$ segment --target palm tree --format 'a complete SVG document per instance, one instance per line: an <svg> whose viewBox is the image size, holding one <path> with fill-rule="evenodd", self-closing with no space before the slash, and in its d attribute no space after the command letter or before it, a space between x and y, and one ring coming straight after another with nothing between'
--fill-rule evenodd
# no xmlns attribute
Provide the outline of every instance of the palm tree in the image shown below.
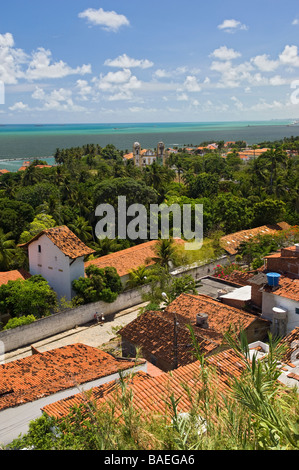
<svg viewBox="0 0 299 470"><path fill-rule="evenodd" d="M133 288L146 284L149 280L149 273L148 268L144 265L142 265L135 269L132 269L129 273L129 279L127 282L126 287L129 288Z"/></svg>
<svg viewBox="0 0 299 470"><path fill-rule="evenodd" d="M92 228L86 220L82 216L78 216L74 223L73 224L69 224L69 228L85 243L88 243L92 238Z"/></svg>
<svg viewBox="0 0 299 470"><path fill-rule="evenodd" d="M111 253L113 253L120 250L120 246L117 242L116 240L107 238L99 239L92 245L92 247L95 251L94 255L95 257L99 257L107 255Z"/></svg>
<svg viewBox="0 0 299 470"><path fill-rule="evenodd" d="M10 232L6 234L3 231L3 229L0 229L0 269L4 271L10 270L9 269L10 265L12 261L16 250L15 241L11 238L13 234Z"/></svg>
<svg viewBox="0 0 299 470"><path fill-rule="evenodd" d="M150 259L168 271L171 265L172 264L176 264L177 254L175 243L173 239L160 239L157 243L155 249L156 256L154 256Z"/></svg>

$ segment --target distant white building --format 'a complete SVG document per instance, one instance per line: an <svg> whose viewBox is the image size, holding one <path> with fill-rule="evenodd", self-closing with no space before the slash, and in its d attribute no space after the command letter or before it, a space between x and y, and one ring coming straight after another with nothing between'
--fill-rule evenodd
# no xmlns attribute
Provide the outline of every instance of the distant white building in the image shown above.
<svg viewBox="0 0 299 470"><path fill-rule="evenodd" d="M31 275L42 275L57 294L58 298L64 297L68 300L71 300L74 294L72 287L72 282L76 279L85 275L84 260L85 256L95 252L88 247L70 230L65 226L61 226L42 231L28 242L20 246L28 249L29 265L29 271Z"/></svg>

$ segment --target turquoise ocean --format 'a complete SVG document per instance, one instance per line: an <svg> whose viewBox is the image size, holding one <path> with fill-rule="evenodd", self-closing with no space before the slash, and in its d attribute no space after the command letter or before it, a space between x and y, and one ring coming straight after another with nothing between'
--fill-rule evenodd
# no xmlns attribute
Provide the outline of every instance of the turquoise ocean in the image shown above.
<svg viewBox="0 0 299 470"><path fill-rule="evenodd" d="M250 145L266 141L279 140L283 138L299 135L299 125L290 120L227 122L174 123L88 124L65 124L61 125L51 124L0 125L0 169L6 169L10 171L17 171L25 160L31 160L38 158L45 160L50 164L54 163L53 156L57 148L64 148L75 147L93 143L104 147L108 144L114 144L118 149L132 151L133 142L139 141L143 148L156 148L158 142L163 141L166 147L198 145L205 141L223 140L228 141L244 140Z"/></svg>

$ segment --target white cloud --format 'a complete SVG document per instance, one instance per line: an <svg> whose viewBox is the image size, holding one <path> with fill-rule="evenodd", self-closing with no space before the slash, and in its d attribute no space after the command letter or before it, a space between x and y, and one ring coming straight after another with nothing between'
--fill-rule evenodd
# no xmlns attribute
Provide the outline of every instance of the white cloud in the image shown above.
<svg viewBox="0 0 299 470"><path fill-rule="evenodd" d="M94 79L93 81L97 89L105 93L110 93L111 95L107 98L111 101L122 100L128 100L133 98L132 91L137 89L141 87L141 82L133 75L129 69L125 69L115 72L110 72L105 75L100 75L100 79Z"/></svg>
<svg viewBox="0 0 299 470"><path fill-rule="evenodd" d="M85 101L87 100L89 95L91 95L93 91L91 86L90 86L86 80L79 79L76 83L76 88L81 99Z"/></svg>
<svg viewBox="0 0 299 470"><path fill-rule="evenodd" d="M254 68L248 62L235 66L233 66L231 61L214 61L211 65L211 70L218 72L221 74L220 80L217 87L231 88L240 86L241 82L250 78L250 71Z"/></svg>
<svg viewBox="0 0 299 470"><path fill-rule="evenodd" d="M283 78L279 75L272 76L269 80L270 85L274 86L278 86L287 84L287 80Z"/></svg>
<svg viewBox="0 0 299 470"><path fill-rule="evenodd" d="M14 41L13 37L11 33L5 33L7 34L0 35L0 47L10 47L10 48L14 46Z"/></svg>
<svg viewBox="0 0 299 470"><path fill-rule="evenodd" d="M22 66L28 59L26 55L23 50L14 47L14 39L11 33L7 33L0 36L0 80L6 84L14 84L18 83L18 79L23 77Z"/></svg>
<svg viewBox="0 0 299 470"><path fill-rule="evenodd" d="M266 72L270 72L275 70L279 65L279 61L277 60L270 60L268 55L267 54L263 54L255 57L251 59L251 62L260 70Z"/></svg>
<svg viewBox="0 0 299 470"><path fill-rule="evenodd" d="M256 111L259 110L269 110L281 108L285 107L285 104L275 100L271 103L267 103L265 100L261 99L258 103L252 106L251 109Z"/></svg>
<svg viewBox="0 0 299 470"><path fill-rule="evenodd" d="M233 96L232 95L231 99L234 103L234 105L235 105L237 109L241 110L245 109L244 108L243 104L237 97Z"/></svg>
<svg viewBox="0 0 299 470"><path fill-rule="evenodd" d="M288 65L292 66L299 67L298 47L294 45L291 46L287 45L283 51L279 56L280 62L284 65Z"/></svg>
<svg viewBox="0 0 299 470"><path fill-rule="evenodd" d="M187 76L185 81L184 83L184 87L187 91L192 92L197 92L201 91L201 88L197 81L196 77L194 76Z"/></svg>
<svg viewBox="0 0 299 470"><path fill-rule="evenodd" d="M28 68L26 72L26 78L32 80L50 78L62 78L67 76L76 74L83 75L91 73L91 65L85 65L73 69L64 62L62 61L51 63L52 55L51 51L43 48L40 48L32 54L32 58L29 64Z"/></svg>
<svg viewBox="0 0 299 470"><path fill-rule="evenodd" d="M230 49L225 46L223 46L219 48L214 50L211 56L216 58L220 60L231 60L237 58L241 56L241 53L238 52L231 48Z"/></svg>
<svg viewBox="0 0 299 470"><path fill-rule="evenodd" d="M218 25L218 29L225 31L223 32L227 32L231 33L236 31L237 30L247 30L248 28L246 25L241 23L241 22L234 19L230 19L228 20L224 20L222 24Z"/></svg>
<svg viewBox="0 0 299 470"><path fill-rule="evenodd" d="M56 111L77 112L83 111L86 109L77 105L73 102L72 95L72 91L64 88L56 89L46 95L45 91L41 88L37 87L31 97L42 102L44 108L36 108L40 111L45 111L52 110Z"/></svg>
<svg viewBox="0 0 299 470"><path fill-rule="evenodd" d="M188 101L188 99L189 99L187 94L185 93L183 93L177 96L177 98L178 101Z"/></svg>
<svg viewBox="0 0 299 470"><path fill-rule="evenodd" d="M23 111L28 109L28 105L23 103L21 100L20 102L16 102L13 106L9 107L9 110L14 111Z"/></svg>
<svg viewBox="0 0 299 470"><path fill-rule="evenodd" d="M186 74L187 73L191 73L195 75L201 72L199 68L191 68L191 69L185 66L180 66L175 69L169 70L162 69L158 69L154 72L153 77L156 78L176 78Z"/></svg>
<svg viewBox="0 0 299 470"><path fill-rule="evenodd" d="M115 59L107 59L104 64L104 65L112 67L125 68L134 68L138 67L144 69L151 68L154 64L154 63L146 59L139 60L128 57L125 53Z"/></svg>
<svg viewBox="0 0 299 470"><path fill-rule="evenodd" d="M294 19L292 23L292 25L298 25L299 23L299 19Z"/></svg>
<svg viewBox="0 0 299 470"><path fill-rule="evenodd" d="M129 21L124 15L118 14L114 11L105 11L101 8L97 10L92 8L90 8L78 14L79 18L87 19L90 24L102 26L104 30L116 32L120 27L125 26L129 26Z"/></svg>

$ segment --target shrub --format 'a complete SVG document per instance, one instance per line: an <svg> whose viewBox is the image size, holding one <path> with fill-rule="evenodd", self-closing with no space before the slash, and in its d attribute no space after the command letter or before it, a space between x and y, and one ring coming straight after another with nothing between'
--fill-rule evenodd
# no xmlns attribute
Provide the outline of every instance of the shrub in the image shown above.
<svg viewBox="0 0 299 470"><path fill-rule="evenodd" d="M29 315L27 316L22 316L18 318L11 318L7 323L3 329L3 330L7 330L16 328L20 326L27 325L32 323L37 319L33 316L35 315Z"/></svg>

